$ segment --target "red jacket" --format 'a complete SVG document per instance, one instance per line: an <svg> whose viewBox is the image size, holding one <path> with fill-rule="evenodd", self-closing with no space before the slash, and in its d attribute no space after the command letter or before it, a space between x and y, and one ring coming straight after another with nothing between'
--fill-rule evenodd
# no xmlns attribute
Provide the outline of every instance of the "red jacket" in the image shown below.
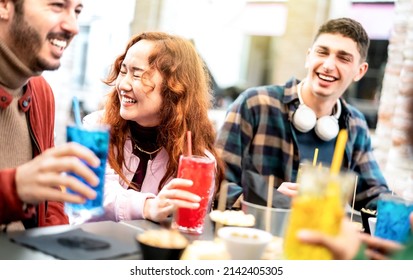
<svg viewBox="0 0 413 280"><path fill-rule="evenodd" d="M54 95L51 88L44 78L40 76L29 79L27 86L26 92L19 102L20 108L27 114L34 156L49 148L54 146L54 131L55 109ZM50 201L40 204L36 207L29 207L24 211L22 202L17 195L15 178L16 168L0 170L0 225L21 220L30 224L36 223L38 227L45 226L56 225L69 223L68 218L64 212L64 207L63 203Z"/></svg>

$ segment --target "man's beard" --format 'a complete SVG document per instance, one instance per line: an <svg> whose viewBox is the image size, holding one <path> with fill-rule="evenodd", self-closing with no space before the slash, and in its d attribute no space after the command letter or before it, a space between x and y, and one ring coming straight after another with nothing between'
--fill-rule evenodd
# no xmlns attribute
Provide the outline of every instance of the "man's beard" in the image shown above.
<svg viewBox="0 0 413 280"><path fill-rule="evenodd" d="M39 57L38 54L42 46L42 41L41 37L37 31L28 24L25 20L23 15L16 13L11 25L10 31L11 47L16 56L29 68L34 72L41 72L47 70L55 70L60 67L60 63L54 64L48 63L46 60Z"/></svg>

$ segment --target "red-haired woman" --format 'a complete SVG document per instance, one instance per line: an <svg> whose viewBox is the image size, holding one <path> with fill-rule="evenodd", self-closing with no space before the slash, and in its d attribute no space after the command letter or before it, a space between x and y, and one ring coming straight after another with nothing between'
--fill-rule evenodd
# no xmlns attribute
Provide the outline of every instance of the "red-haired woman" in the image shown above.
<svg viewBox="0 0 413 280"><path fill-rule="evenodd" d="M105 214L104 218L116 221L140 219L144 218L159 222L169 217L175 207L199 208L200 197L175 187L191 186L193 181L176 178L180 154L186 153L186 131L192 131L192 154L205 156L216 159L215 193L223 176L223 165L216 152L214 145L216 135L213 126L208 117L208 111L212 103L209 77L204 64L191 42L181 37L160 32L146 32L131 38L124 52L117 57L105 82L112 88L106 100L104 110L93 113L85 117L85 124L99 122L111 125L111 141L108 161L109 165L106 175L104 202Z"/></svg>

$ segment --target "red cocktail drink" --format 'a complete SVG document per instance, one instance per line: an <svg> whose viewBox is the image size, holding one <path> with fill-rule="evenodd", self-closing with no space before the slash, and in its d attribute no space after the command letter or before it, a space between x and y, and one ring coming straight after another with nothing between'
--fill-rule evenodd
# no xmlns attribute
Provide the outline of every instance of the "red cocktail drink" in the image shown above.
<svg viewBox="0 0 413 280"><path fill-rule="evenodd" d="M193 185L188 188L183 188L201 197L200 206L198 209L180 208L177 209L175 215L174 226L183 232L200 234L203 230L205 217L210 207L212 196L214 192L215 164L214 160L206 157L194 156L181 156L180 158L178 172L178 178L188 179L193 181Z"/></svg>

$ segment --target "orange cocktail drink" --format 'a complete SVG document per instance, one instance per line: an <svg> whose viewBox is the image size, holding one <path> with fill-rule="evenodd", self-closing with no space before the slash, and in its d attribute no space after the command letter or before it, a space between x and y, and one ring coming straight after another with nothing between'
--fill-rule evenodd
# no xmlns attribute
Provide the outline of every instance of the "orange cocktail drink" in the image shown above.
<svg viewBox="0 0 413 280"><path fill-rule="evenodd" d="M178 173L177 177L192 180L193 184L190 188L183 188L201 197L200 205L198 209L181 208L177 208L174 219L174 227L183 232L199 234L203 232L204 222L207 213L210 209L215 183L215 160L205 157L190 155L192 156L181 156L179 163Z"/></svg>

